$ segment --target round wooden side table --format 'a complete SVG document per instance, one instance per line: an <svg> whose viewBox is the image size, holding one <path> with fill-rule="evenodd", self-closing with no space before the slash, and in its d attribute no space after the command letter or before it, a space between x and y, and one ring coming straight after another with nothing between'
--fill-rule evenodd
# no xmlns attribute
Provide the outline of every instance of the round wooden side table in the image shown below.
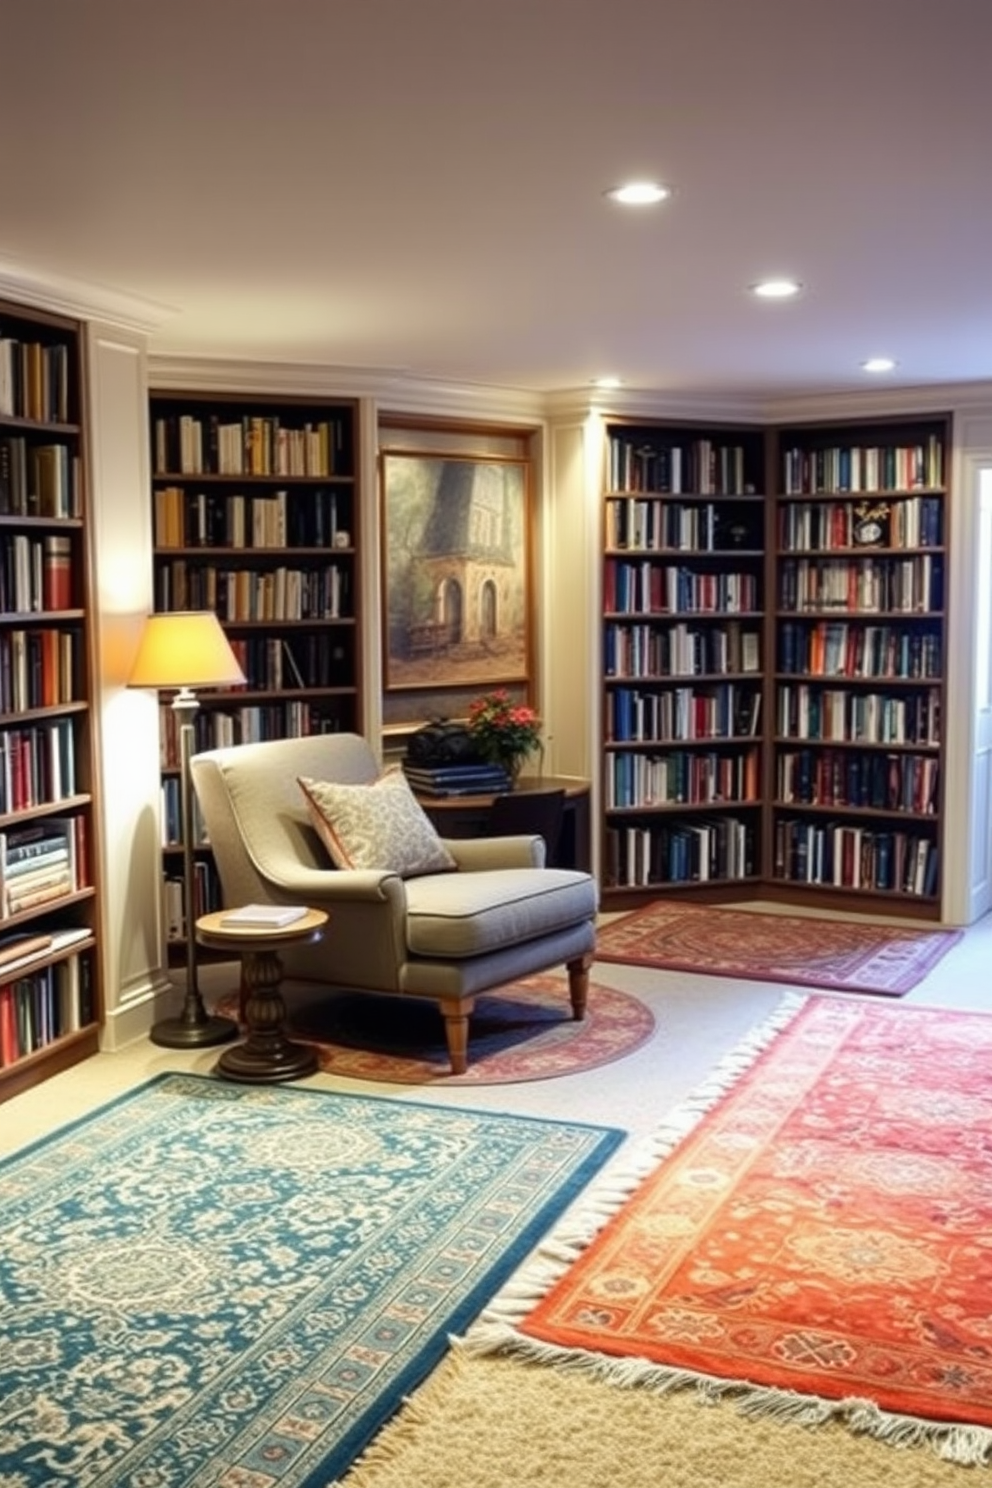
<svg viewBox="0 0 992 1488"><path fill-rule="evenodd" d="M317 1052L312 1046L291 1041L284 1031L285 1005L281 990L282 966L278 950L290 942L312 942L318 938L329 918L324 911L309 909L306 915L282 927L261 927L223 924L225 910L204 915L196 921L197 941L211 949L238 953L242 961L242 974L246 993L245 1008L246 1038L226 1049L214 1067L216 1073L229 1079L251 1083L268 1083L291 1080L314 1073L318 1068Z"/></svg>

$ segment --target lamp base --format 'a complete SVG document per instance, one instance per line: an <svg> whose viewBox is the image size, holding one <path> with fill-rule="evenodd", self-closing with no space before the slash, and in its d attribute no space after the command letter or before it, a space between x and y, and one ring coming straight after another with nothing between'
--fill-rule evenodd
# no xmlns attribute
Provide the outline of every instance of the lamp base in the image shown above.
<svg viewBox="0 0 992 1488"><path fill-rule="evenodd" d="M181 1017L162 1020L154 1025L149 1032L149 1040L157 1045L169 1048L188 1049L212 1046L229 1041L236 1036L238 1029L236 1022L227 1018L204 1014L194 1022Z"/></svg>

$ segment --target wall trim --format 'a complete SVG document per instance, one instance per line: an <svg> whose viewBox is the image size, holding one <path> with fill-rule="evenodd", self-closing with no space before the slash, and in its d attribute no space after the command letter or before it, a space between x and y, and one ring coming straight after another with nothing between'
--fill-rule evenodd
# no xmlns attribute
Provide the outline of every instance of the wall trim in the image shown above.
<svg viewBox="0 0 992 1488"><path fill-rule="evenodd" d="M101 321L109 325L148 335L179 313L177 309L99 285L61 275L39 273L35 270L29 271L8 261L0 260L0 296L24 305L86 321Z"/></svg>

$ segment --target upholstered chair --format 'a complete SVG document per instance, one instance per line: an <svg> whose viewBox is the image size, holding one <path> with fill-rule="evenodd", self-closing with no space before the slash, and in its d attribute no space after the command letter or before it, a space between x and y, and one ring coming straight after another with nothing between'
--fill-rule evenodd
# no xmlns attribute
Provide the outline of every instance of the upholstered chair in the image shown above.
<svg viewBox="0 0 992 1488"><path fill-rule="evenodd" d="M357 990L433 999L441 1010L452 1072L463 1073L467 1065L468 1021L476 997L524 976L565 964L573 1018L585 1016L598 899L596 881L585 872L545 867L545 845L537 833L464 840L441 840L414 799L399 771L381 773L371 745L359 735L342 733L253 743L198 753L191 762L193 784L218 869L225 907L262 902L301 904L327 911L330 920L320 942L280 952L285 976L319 982L331 990Z"/></svg>

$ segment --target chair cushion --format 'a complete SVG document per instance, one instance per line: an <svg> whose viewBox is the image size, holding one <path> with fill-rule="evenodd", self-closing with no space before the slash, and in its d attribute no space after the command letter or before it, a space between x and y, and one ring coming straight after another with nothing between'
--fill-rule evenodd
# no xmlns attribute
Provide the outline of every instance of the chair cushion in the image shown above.
<svg viewBox="0 0 992 1488"><path fill-rule="evenodd" d="M421 878L407 888L407 940L410 953L426 957L462 959L502 950L595 918L598 900L596 881L587 873L563 869L521 868L461 872L451 876Z"/></svg>
<svg viewBox="0 0 992 1488"><path fill-rule="evenodd" d="M298 777L312 823L336 867L343 869L375 869L392 871L405 878L456 869L455 861L414 796L399 765L391 768L369 785L352 785L318 781L306 776Z"/></svg>

